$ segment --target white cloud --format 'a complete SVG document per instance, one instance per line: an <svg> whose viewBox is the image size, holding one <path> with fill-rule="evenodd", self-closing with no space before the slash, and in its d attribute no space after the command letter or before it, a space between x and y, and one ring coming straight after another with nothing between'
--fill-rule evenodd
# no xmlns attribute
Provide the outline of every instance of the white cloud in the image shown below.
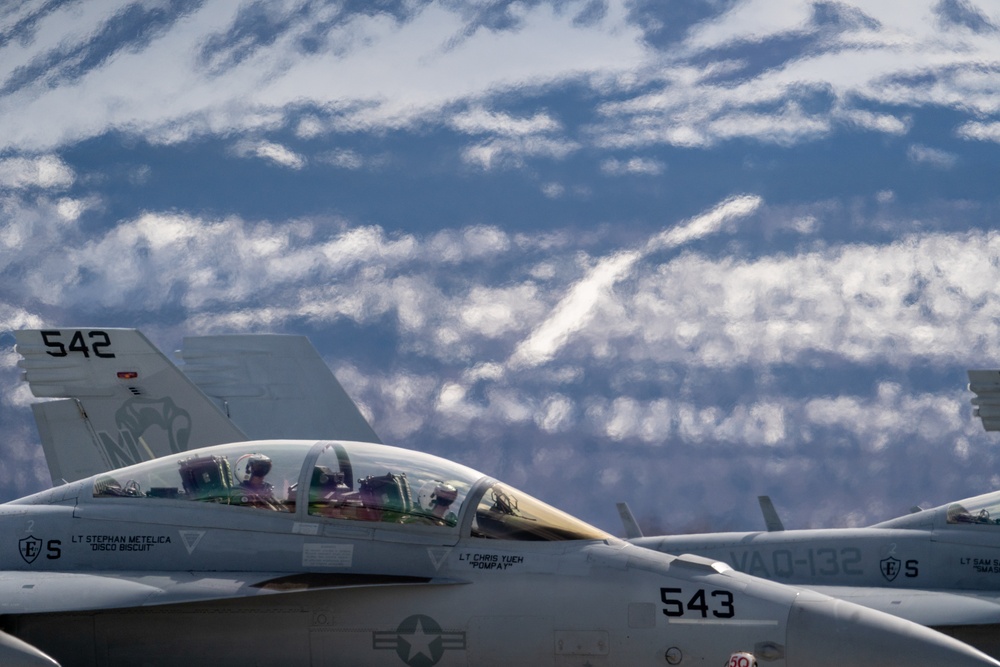
<svg viewBox="0 0 1000 667"><path fill-rule="evenodd" d="M751 0L737 5L717 19L697 26L689 40L691 47L699 49L711 49L736 41L760 41L766 38L804 30L813 10L809 4L793 0L764 1L760 0Z"/></svg>
<svg viewBox="0 0 1000 667"><path fill-rule="evenodd" d="M5 332L18 330L24 328L36 328L44 326L44 321L39 315L24 308L5 302L0 302L0 331ZM18 358L13 355L5 355L0 368L13 369ZM1 397L6 399L6 393Z"/></svg>
<svg viewBox="0 0 1000 667"><path fill-rule="evenodd" d="M301 139L312 139L322 135L327 131L327 125L320 119L313 115L309 115L300 119L295 129L296 136Z"/></svg>
<svg viewBox="0 0 1000 667"><path fill-rule="evenodd" d="M429 237L426 242L426 248L438 262L455 263L473 261L481 257L492 256L505 253L511 245L508 235L501 229L491 226L474 226L459 230L444 230L437 232Z"/></svg>
<svg viewBox="0 0 1000 667"><path fill-rule="evenodd" d="M458 100L474 100L495 91L633 69L648 56L638 29L627 24L625 6L614 2L600 22L574 26L572 12L563 12L545 3L522 9L520 30L481 30L455 41L467 28L458 8L436 1L418 9L412 19L400 23L385 13L359 14L328 30L326 40L337 47L306 54L298 44L312 24L291 22L290 29L220 72L221 61L201 62L199 56L208 36L227 33L240 6L211 2L181 18L145 46L117 52L115 57L54 87L34 81L0 99L0 123L5 129L1 147L31 150L70 143L116 129L143 135L156 141L175 142L206 133L229 135L279 127L286 121L286 109L308 104L328 110L339 120L327 125L315 116L297 124L300 137L317 137L328 128L372 129L407 126ZM33 41L27 50L11 39L0 50L0 62L27 62L59 44L80 45L92 40L95 23L115 10L102 4L86 27L76 29L72 7L48 13L38 34L48 38ZM551 124L542 114L528 118L527 126ZM475 124L484 120L466 116L464 121Z"/></svg>
<svg viewBox="0 0 1000 667"><path fill-rule="evenodd" d="M726 224L753 214L763 203L763 199L754 195L739 195L726 200L704 213L658 234L649 240L646 245L647 252L677 247L689 242L721 231Z"/></svg>
<svg viewBox="0 0 1000 667"><path fill-rule="evenodd" d="M876 3L865 3L863 10L872 20L848 21L834 33L825 33L810 23L814 7L808 3L789 0L777 4L757 1L738 3L720 17L694 27L670 66L651 73L640 94L599 106L607 122L593 127L596 144L611 148L635 147L658 143L689 147L708 147L724 140L743 137L784 146L829 134L838 122L862 129L896 136L908 133L911 123L908 113L901 116L870 112L871 103L918 107L934 105L982 115L1000 111L1000 93L989 82L1000 59L1000 49L993 35L940 32L930 2L915 2L905 16ZM715 49L724 53L740 44L752 55L756 44L772 39L811 37L815 41L800 54L790 51L786 60L758 72L750 70L740 79L731 59L693 67L688 64L713 58ZM829 106L804 111L799 99L830 98ZM725 63L729 71L720 84L718 65Z"/></svg>
<svg viewBox="0 0 1000 667"><path fill-rule="evenodd" d="M74 171L57 156L48 155L32 158L19 157L0 159L0 188L21 189L32 187L47 189L62 189L72 185L75 179Z"/></svg>
<svg viewBox="0 0 1000 667"><path fill-rule="evenodd" d="M466 163L488 170L501 166L520 167L526 157L545 157L555 159L563 159L581 146L577 142L553 135L562 126L547 113L538 113L531 117L519 118L505 113L488 111L481 106L455 115L447 122L460 133L474 135L490 135L490 137L464 149L461 156Z"/></svg>
<svg viewBox="0 0 1000 667"><path fill-rule="evenodd" d="M535 417L535 421L544 432L552 433L566 430L573 425L574 421L573 413L575 409L572 399L564 395L558 394L552 394L545 399L541 410Z"/></svg>
<svg viewBox="0 0 1000 667"><path fill-rule="evenodd" d="M717 232L725 222L747 215L755 210L762 202L758 197L744 196L728 200L704 214L661 233L649 240L642 251L620 251L598 261L584 278L571 286L546 320L533 330L530 336L518 344L508 362L514 368L539 365L549 361L572 335L590 324L600 303L611 298L610 291L616 283L631 272L635 264L650 252L674 247Z"/></svg>
<svg viewBox="0 0 1000 667"><path fill-rule="evenodd" d="M875 400L865 397L846 396L810 399L802 407L806 418L811 425L827 427L833 426L854 433L858 442L864 443L872 450L883 449L891 438L919 437L931 441L946 441L971 426L966 405L952 396L904 393L899 384L883 382L878 385Z"/></svg>
<svg viewBox="0 0 1000 667"><path fill-rule="evenodd" d="M508 363L514 367L538 365L550 360L567 341L572 334L584 328L592 321L594 309L599 300L610 298L609 292L615 283L630 272L635 262L641 257L640 253L634 251L618 253L600 260L584 279L571 286L567 294L554 309L550 317L534 330L529 338L520 343Z"/></svg>
<svg viewBox="0 0 1000 667"><path fill-rule="evenodd" d="M563 196L567 190L562 184L551 182L542 185L541 189L543 194L548 198L553 199L557 199Z"/></svg>
<svg viewBox="0 0 1000 667"><path fill-rule="evenodd" d="M958 156L953 153L918 144L912 144L907 151L907 156L910 161L917 164L930 166L941 169L951 169L958 163Z"/></svg>
<svg viewBox="0 0 1000 667"><path fill-rule="evenodd" d="M597 338L619 349L629 349L631 357L651 355L649 361L682 360L707 365L797 363L807 354L828 354L858 363L901 363L915 357L953 362L970 357L1000 357L1000 338L991 322L1000 315L1000 301L993 297L992 286L1000 277L994 259L1000 251L1000 236L992 233L963 235L934 234L907 238L885 246L857 245L788 257L761 258L755 261L711 260L687 254L644 274L623 307L632 315L628 324L613 315L594 319L583 338Z"/></svg>
<svg viewBox="0 0 1000 667"><path fill-rule="evenodd" d="M600 258L587 258L569 237L554 243L548 233L513 237L494 227L477 226L439 232L430 236L388 235L378 227L347 227L331 236L312 223L250 224L237 218L213 219L150 212L97 237L81 235L66 200L34 200L32 209L9 198L0 230L0 244L18 251L0 253L0 268L18 279L18 299L61 307L85 302L113 308L156 309L167 303L190 309L196 330L268 325L290 317L328 323L344 317L366 324L389 315L396 317L403 346L443 360L503 361L520 373L553 361L559 364L586 358L604 367L622 356L649 364L679 363L719 367L744 364L798 363L811 355L827 355L855 363L905 364L914 357L958 364L960 359L1000 357L1000 336L994 324L1000 313L994 287L999 281L1000 234L982 233L913 235L890 244L835 246L796 255L738 259L686 253L649 260L650 256L723 230L730 222L762 210L759 198L742 196L651 237L640 249L620 249ZM476 266L474 277L454 283L456 266ZM808 229L823 223L818 209Z"/></svg>
<svg viewBox="0 0 1000 667"><path fill-rule="evenodd" d="M268 160L282 166L297 170L303 168L306 164L306 159L286 147L274 142L257 140L259 141L244 140L239 142L234 146L233 151L237 156L244 157L253 156Z"/></svg>
<svg viewBox="0 0 1000 667"><path fill-rule="evenodd" d="M492 112L480 107L456 115L451 118L450 124L460 132L468 134L490 134L506 136L525 136L549 132L560 129L560 124L547 113L538 113L529 118L518 118L501 112Z"/></svg>
<svg viewBox="0 0 1000 667"><path fill-rule="evenodd" d="M45 261L47 256L56 252L62 252L78 242L73 223L76 206L64 198L52 199L46 196L23 198L19 196L4 196L0 193L0 270L6 271L13 270L15 274L29 282L36 279L36 263ZM21 294L34 296L26 286L18 284L22 289ZM37 276L40 285L45 283L45 276Z"/></svg>
<svg viewBox="0 0 1000 667"><path fill-rule="evenodd" d="M879 114L859 109L851 109L838 114L839 119L858 127L890 135L904 135L909 132L912 125L912 118L902 118L889 114Z"/></svg>
<svg viewBox="0 0 1000 667"><path fill-rule="evenodd" d="M341 168L353 170L360 169L366 165L365 159L357 152L347 149L341 149L328 152L321 155L317 158L317 161L335 166Z"/></svg>
<svg viewBox="0 0 1000 667"><path fill-rule="evenodd" d="M88 206L88 201L79 199L63 198L58 201L56 205L56 210L61 218L68 222L76 222Z"/></svg>
<svg viewBox="0 0 1000 667"><path fill-rule="evenodd" d="M896 198L895 192L891 190L883 190L876 193L876 201L882 204L888 204L893 202Z"/></svg>
<svg viewBox="0 0 1000 667"><path fill-rule="evenodd" d="M824 136L844 126L898 136L909 131L910 115L872 112L872 103L915 107L940 106L984 116L1000 111L994 71L1000 59L1000 48L993 34L941 30L931 0L916 3L904 14L874 2L841 10L846 18L833 32L813 25L813 4L799 0L771 3L755 1L738 3L719 17L691 27L687 38L665 55L646 46L638 26L628 24L629 4L613 1L598 22L574 24L574 12L545 3L517 7L518 30L470 29L460 6L431 1L403 21L385 14L356 14L327 28L325 48L306 52L299 47L321 17L283 7L272 11L295 17L272 41L257 43L242 61L231 57L233 44L203 60L205 45L230 31L239 6L211 2L176 20L146 44L122 50L88 70L76 72L74 61L56 59L35 79L21 82L0 100L1 148L42 151L117 130L158 142L180 142L205 133L228 136L266 132L291 124L298 138L311 141L333 131L368 132L434 122L464 134L486 136L463 153L468 162L491 169L500 155L561 157L581 144L548 109L515 114L491 108L491 98L566 82L589 84L602 117L590 127L586 140L603 147L648 147L652 142L702 148L739 137L785 145ZM9 40L0 48L0 81L14 82L18 73L63 51L91 48L99 25L115 7L57 8L40 21L33 41ZM758 72L751 65L757 44L788 37L813 40L807 49ZM280 145L260 144L261 156L294 168L302 158ZM960 133L975 139L988 125L973 119ZM831 98L825 107L802 103L817 95ZM735 45L751 55L740 61Z"/></svg>
<svg viewBox="0 0 1000 667"><path fill-rule="evenodd" d="M958 128L957 133L962 138L1000 143L1000 122L985 123L972 121L972 122L965 123Z"/></svg>
<svg viewBox="0 0 1000 667"><path fill-rule="evenodd" d="M606 174L614 176L627 175L643 175L656 176L661 174L665 171L666 166L662 161L654 159L637 157L633 157L626 160L610 159L606 160L601 163L601 171Z"/></svg>
<svg viewBox="0 0 1000 667"><path fill-rule="evenodd" d="M526 157L543 157L558 160L563 159L581 147L577 142L560 139L555 139L542 136L528 136L493 139L464 149L461 156L465 162L485 170L501 167L520 167Z"/></svg>
<svg viewBox="0 0 1000 667"><path fill-rule="evenodd" d="M531 283L504 289L489 289L482 287L473 287L463 301L460 317L463 328L463 337L467 331L488 338L504 338L512 332L521 332L529 318L537 313L526 305L538 302L537 288Z"/></svg>

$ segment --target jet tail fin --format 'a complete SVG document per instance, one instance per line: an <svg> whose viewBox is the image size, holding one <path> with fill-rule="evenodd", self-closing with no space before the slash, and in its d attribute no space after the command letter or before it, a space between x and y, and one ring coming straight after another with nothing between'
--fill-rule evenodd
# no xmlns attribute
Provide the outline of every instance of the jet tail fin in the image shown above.
<svg viewBox="0 0 1000 667"><path fill-rule="evenodd" d="M32 408L53 482L71 481L148 459L207 445L248 439L244 432L236 426L172 363L137 329L71 329L22 330L15 333L23 377L35 397L63 399L33 404Z"/></svg>
<svg viewBox="0 0 1000 667"><path fill-rule="evenodd" d="M237 424L254 439L287 438L314 439L340 439L379 443L378 436L313 346L305 336L277 334L228 334L186 337L178 354L183 361L180 369Z"/></svg>
<svg viewBox="0 0 1000 667"><path fill-rule="evenodd" d="M621 502L616 505L625 530L627 540L642 537L644 536L627 503Z"/></svg>
<svg viewBox="0 0 1000 667"><path fill-rule="evenodd" d="M19 364L34 396L61 399L32 405L53 482L69 481L165 454L227 442L275 438L336 439L381 442L375 432L305 336L264 334L196 336L184 338L181 366L176 366L136 329L55 329L17 331L17 350L23 357Z"/></svg>
<svg viewBox="0 0 1000 667"><path fill-rule="evenodd" d="M763 495L757 497L765 522L766 527L768 532L773 532L786 530L769 496Z"/></svg>
<svg viewBox="0 0 1000 667"><path fill-rule="evenodd" d="M973 413L975 417L981 419L985 431L1000 431L1000 371L994 370L967 370L969 381L968 389L976 394L976 398L970 399L974 407Z"/></svg>

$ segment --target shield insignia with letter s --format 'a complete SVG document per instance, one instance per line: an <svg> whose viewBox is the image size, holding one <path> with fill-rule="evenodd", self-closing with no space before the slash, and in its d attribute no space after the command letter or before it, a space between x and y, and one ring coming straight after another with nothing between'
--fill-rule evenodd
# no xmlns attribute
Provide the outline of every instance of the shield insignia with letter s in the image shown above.
<svg viewBox="0 0 1000 667"><path fill-rule="evenodd" d="M901 561L893 556L890 556L880 561L880 565L881 571L886 580L891 582L896 578L900 571Z"/></svg>
<svg viewBox="0 0 1000 667"><path fill-rule="evenodd" d="M24 561L30 564L37 558L41 550L42 540L31 535L19 540L19 551Z"/></svg>

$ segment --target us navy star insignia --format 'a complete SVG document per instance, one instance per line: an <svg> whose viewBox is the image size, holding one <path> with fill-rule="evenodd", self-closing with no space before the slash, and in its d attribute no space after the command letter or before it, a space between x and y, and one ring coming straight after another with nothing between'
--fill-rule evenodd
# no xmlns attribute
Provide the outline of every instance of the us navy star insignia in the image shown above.
<svg viewBox="0 0 1000 667"><path fill-rule="evenodd" d="M439 662L447 650L466 650L466 635L465 631L445 632L433 618L419 614L410 616L403 620L394 631L373 631L373 649L395 650L400 659L410 667L431 667Z"/></svg>

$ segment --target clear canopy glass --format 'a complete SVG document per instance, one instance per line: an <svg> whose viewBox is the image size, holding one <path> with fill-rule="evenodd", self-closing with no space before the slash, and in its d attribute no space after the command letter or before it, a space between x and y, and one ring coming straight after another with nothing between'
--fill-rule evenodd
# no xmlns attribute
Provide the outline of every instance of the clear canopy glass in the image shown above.
<svg viewBox="0 0 1000 667"><path fill-rule="evenodd" d="M462 523L463 511L472 493L471 535L486 539L545 541L609 538L608 534L502 483L493 482L477 471L432 455L380 445L354 442L262 441L217 446L156 459L97 476L92 487L94 499L121 498L193 501L276 512L296 513L322 519L390 523L455 528Z"/></svg>
<svg viewBox="0 0 1000 667"><path fill-rule="evenodd" d="M947 524L963 524L1000 525L1000 493L991 493L953 503L947 507Z"/></svg>
<svg viewBox="0 0 1000 667"><path fill-rule="evenodd" d="M599 540L609 538L608 534L570 515L500 482L496 482L486 490L479 503L472 525L473 537L527 541L551 541L584 539Z"/></svg>
<svg viewBox="0 0 1000 667"><path fill-rule="evenodd" d="M340 519L448 526L457 526L459 512L472 485L484 476L480 473L446 460L406 450L355 443L330 443L321 450L312 469L309 485L309 514Z"/></svg>

